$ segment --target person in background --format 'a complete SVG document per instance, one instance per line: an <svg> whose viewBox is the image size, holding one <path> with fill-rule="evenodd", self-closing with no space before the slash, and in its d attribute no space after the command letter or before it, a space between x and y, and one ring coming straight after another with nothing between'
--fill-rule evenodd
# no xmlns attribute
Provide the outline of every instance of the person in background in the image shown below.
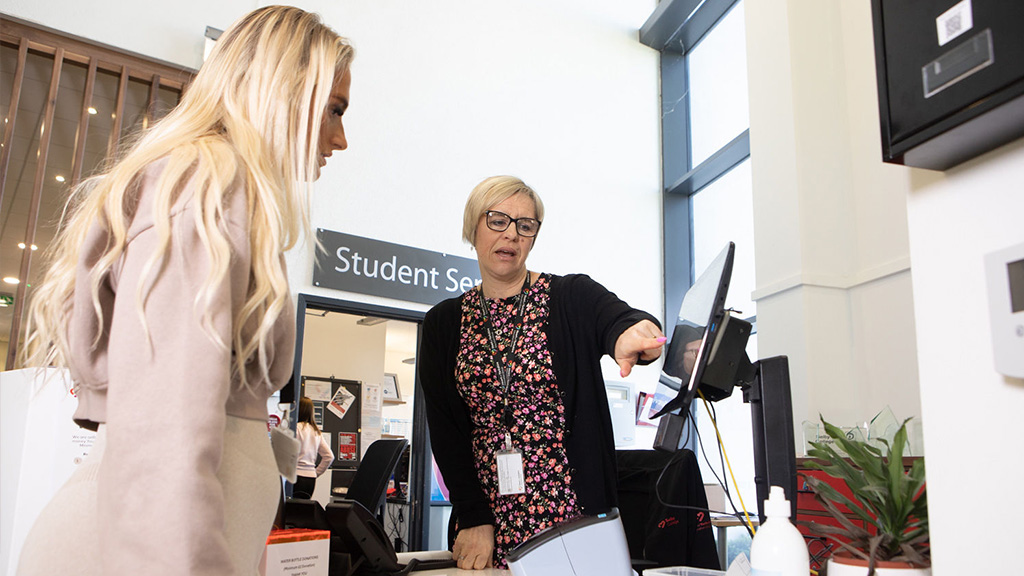
<svg viewBox="0 0 1024 576"><path fill-rule="evenodd" d="M307 397L301 397L299 405L299 412L297 424L297 437L300 443L300 448L297 467L297 480L293 489L293 497L298 498L312 499L315 489L316 479L328 469L334 460L334 455L329 445L323 436L314 418L314 406L312 400ZM317 465L318 455L320 460Z"/></svg>
<svg viewBox="0 0 1024 576"><path fill-rule="evenodd" d="M418 361L434 455L452 501L455 534L452 551L460 569L482 569L491 565L504 566L507 553L538 531L563 520L606 512L616 504L616 475L613 432L599 359L606 353L616 361L624 378L637 363L648 363L659 357L665 338L654 316L632 308L585 274L562 276L528 271L526 263L540 230L545 211L539 195L519 178L498 175L481 181L471 192L464 211L463 238L476 249L482 284L460 296L441 302L426 313ZM499 481L499 466L506 475Z"/></svg>
<svg viewBox="0 0 1024 576"><path fill-rule="evenodd" d="M78 186L69 203L69 219L61 225L44 281L36 287L31 307L30 363L69 367L78 404L75 422L99 433L90 454L42 512L22 548L18 574L189 575L255 575L277 508L281 483L266 428L268 398L286 383L293 369L295 318L283 253L309 234L309 202L314 183L332 152L348 148L342 118L349 104L353 47L313 14L294 7L265 6L243 16L225 31L177 106L153 126L109 169Z"/></svg>

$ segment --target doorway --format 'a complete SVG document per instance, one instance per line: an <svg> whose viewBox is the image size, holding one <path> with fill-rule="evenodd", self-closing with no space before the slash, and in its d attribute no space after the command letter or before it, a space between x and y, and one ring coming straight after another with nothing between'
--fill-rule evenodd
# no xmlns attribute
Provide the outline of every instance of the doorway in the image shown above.
<svg viewBox="0 0 1024 576"><path fill-rule="evenodd" d="M360 404L357 443L360 456L374 440L386 438L406 438L410 443L409 457L401 459L395 472L395 486L389 487L383 527L398 551L423 550L426 543L425 534L429 524L432 459L424 405L418 401L420 385L416 377L416 358L424 313L304 294L299 294L296 314L296 350L293 382L316 381L356 383ZM329 482L318 482L315 497L323 503L343 496L346 480L352 478L352 458L338 458L336 453L336 459L325 476L330 475ZM281 393L281 402L298 402L303 386L287 386Z"/></svg>

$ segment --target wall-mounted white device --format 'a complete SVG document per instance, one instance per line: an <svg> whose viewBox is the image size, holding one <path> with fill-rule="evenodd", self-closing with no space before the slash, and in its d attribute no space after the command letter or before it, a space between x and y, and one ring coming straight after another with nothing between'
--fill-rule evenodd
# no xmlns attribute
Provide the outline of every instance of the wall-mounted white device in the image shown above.
<svg viewBox="0 0 1024 576"><path fill-rule="evenodd" d="M993 339L993 347L996 370L1004 375L1017 378L1024 378L1024 243L989 254L985 258L985 263Z"/></svg>
<svg viewBox="0 0 1024 576"><path fill-rule="evenodd" d="M615 447L620 448L633 446L636 434L636 407L631 385L625 382L606 381L605 385L608 398L609 407L612 421Z"/></svg>

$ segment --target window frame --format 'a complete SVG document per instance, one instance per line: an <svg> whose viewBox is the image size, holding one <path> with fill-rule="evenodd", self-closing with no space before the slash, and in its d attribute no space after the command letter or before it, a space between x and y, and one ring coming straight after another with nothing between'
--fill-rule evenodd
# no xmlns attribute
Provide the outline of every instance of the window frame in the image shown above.
<svg viewBox="0 0 1024 576"><path fill-rule="evenodd" d="M732 9L740 0L662 0L640 30L640 42L660 52L660 65L662 117L663 217L664 242L663 250L665 326L674 322L674 311L678 310L686 292L696 279L693 253L693 223L692 196L731 170L750 156L749 128L744 131L697 166L692 166L688 54Z"/></svg>

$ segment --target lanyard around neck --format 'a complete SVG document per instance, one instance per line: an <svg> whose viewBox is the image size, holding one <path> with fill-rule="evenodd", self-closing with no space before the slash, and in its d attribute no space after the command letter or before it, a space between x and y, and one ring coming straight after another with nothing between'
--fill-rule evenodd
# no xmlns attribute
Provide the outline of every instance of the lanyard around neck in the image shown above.
<svg viewBox="0 0 1024 576"><path fill-rule="evenodd" d="M510 423L510 416L508 404L508 392L511 381L512 367L506 360L509 353L513 355L523 328L527 300L526 293L530 285L530 274L527 270L527 274L520 292L516 297L518 301L517 311L515 319L515 328L512 335L511 343L504 353L499 352L497 338L487 310L487 303L481 286L479 303L488 339L492 364L501 384L501 393L505 403L505 407L503 420L507 427Z"/></svg>

